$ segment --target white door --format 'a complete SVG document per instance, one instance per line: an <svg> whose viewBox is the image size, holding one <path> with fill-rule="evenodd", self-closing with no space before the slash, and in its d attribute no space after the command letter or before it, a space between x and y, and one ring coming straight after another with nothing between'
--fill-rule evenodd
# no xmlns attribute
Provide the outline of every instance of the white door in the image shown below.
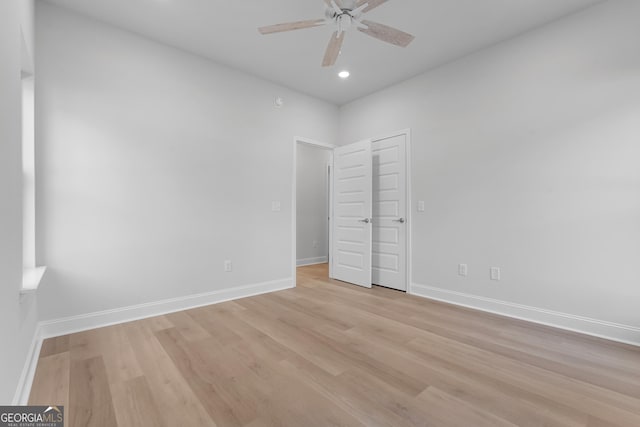
<svg viewBox="0 0 640 427"><path fill-rule="evenodd" d="M406 251L407 231L406 156L406 135L400 135L389 138L374 141L372 145L373 163L373 234L372 257L372 280L374 284L405 291L407 290L406 278L407 274Z"/></svg>
<svg viewBox="0 0 640 427"><path fill-rule="evenodd" d="M370 140L335 148L334 153L333 194L332 278L370 288L372 283L371 257L372 229L371 219L372 213L372 146Z"/></svg>

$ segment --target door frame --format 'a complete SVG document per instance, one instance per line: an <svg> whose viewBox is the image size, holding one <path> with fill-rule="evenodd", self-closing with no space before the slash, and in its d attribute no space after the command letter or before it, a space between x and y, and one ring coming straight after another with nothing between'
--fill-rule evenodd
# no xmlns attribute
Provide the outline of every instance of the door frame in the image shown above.
<svg viewBox="0 0 640 427"><path fill-rule="evenodd" d="M318 141L305 137L295 136L293 140L293 168L292 191L292 275L293 287L297 286L297 160L298 144L305 144L320 149L328 150L330 153L329 165L333 165L333 151L336 145ZM333 236L331 224L333 213L333 180L330 178L329 195L328 199L329 207L329 261L329 275L332 276L332 259L331 248ZM329 173L334 173L331 167Z"/></svg>
<svg viewBox="0 0 640 427"><path fill-rule="evenodd" d="M371 138L372 143L385 139L401 136L405 136L406 176L406 226L406 258L405 262L406 274L406 294L413 294L412 285L412 221L413 217L412 206L412 167L411 163L412 159L411 154L411 129L407 128L398 131L387 133Z"/></svg>

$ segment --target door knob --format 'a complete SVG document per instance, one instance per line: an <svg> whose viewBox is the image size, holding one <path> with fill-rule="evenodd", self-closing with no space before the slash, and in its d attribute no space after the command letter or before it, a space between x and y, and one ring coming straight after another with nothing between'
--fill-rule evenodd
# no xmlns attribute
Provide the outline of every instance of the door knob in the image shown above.
<svg viewBox="0 0 640 427"><path fill-rule="evenodd" d="M393 222L405 223L405 219L404 218L400 218L392 221L395 221Z"/></svg>
<svg viewBox="0 0 640 427"><path fill-rule="evenodd" d="M366 219L359 220L359 222L362 222L367 224L371 222L372 221L368 218L364 218Z"/></svg>

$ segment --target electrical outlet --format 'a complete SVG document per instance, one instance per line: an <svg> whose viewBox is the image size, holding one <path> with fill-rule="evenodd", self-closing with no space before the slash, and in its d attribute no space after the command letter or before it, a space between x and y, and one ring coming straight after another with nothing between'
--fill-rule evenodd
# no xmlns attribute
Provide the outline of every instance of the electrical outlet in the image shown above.
<svg viewBox="0 0 640 427"><path fill-rule="evenodd" d="M468 274L468 265L466 264L459 264L458 269L458 274L461 276L465 276L465 278Z"/></svg>
<svg viewBox="0 0 640 427"><path fill-rule="evenodd" d="M275 212L280 212L281 210L281 202L279 201L272 201L272 211Z"/></svg>
<svg viewBox="0 0 640 427"><path fill-rule="evenodd" d="M224 263L224 271L227 272L232 272L232 261L228 260L225 260Z"/></svg>
<svg viewBox="0 0 640 427"><path fill-rule="evenodd" d="M319 243L318 242L317 240L313 240L312 244L313 248L318 248Z"/></svg>
<svg viewBox="0 0 640 427"><path fill-rule="evenodd" d="M419 212L424 212L425 210L425 202L423 201L418 201L417 206L418 213Z"/></svg>
<svg viewBox="0 0 640 427"><path fill-rule="evenodd" d="M501 269L497 267L491 267L490 272L490 276L491 280L498 281L502 280L501 279Z"/></svg>

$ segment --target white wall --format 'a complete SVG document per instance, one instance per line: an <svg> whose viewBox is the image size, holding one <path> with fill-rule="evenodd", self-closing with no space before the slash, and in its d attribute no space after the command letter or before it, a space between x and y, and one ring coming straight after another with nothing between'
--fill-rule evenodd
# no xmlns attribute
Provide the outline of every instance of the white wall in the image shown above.
<svg viewBox="0 0 640 427"><path fill-rule="evenodd" d="M498 311L520 310L518 304L534 307L528 312L544 317L544 309L603 321L633 326L617 338L640 342L640 268L640 48L640 3L610 1L344 106L341 110L340 143L347 143L405 128L413 129L413 207L419 199L426 201L426 212L413 214L413 281L424 294L478 306L498 307ZM502 282L489 281L489 266L502 267ZM469 263L469 278L457 275L457 264Z"/></svg>
<svg viewBox="0 0 640 427"><path fill-rule="evenodd" d="M324 262L328 262L328 173L327 167L330 160L330 151L305 144L297 144L297 169L296 204L297 218L296 225L297 231L296 235L297 239L296 248L298 265Z"/></svg>
<svg viewBox="0 0 640 427"><path fill-rule="evenodd" d="M41 315L45 320L280 279L291 280L292 240L291 232L292 144L294 134L325 141L335 141L338 111L336 107L242 73L38 1L36 9L37 81L37 138L38 208L39 262L49 267L40 291ZM233 273L223 273L223 260L233 261ZM273 107L277 95L286 99L281 109ZM271 212L272 201L281 201L281 212Z"/></svg>
<svg viewBox="0 0 640 427"><path fill-rule="evenodd" d="M35 299L34 295L21 297L19 293L22 279L22 191L21 146L21 33L20 29L28 16L20 10L28 3L15 0L3 0L0 4L0 404L11 404L13 399L34 333L36 316Z"/></svg>
<svg viewBox="0 0 640 427"><path fill-rule="evenodd" d="M19 0L19 18L21 26L22 44L23 48L21 54L22 71L32 74L34 74L35 70L34 58L35 52L34 8L35 8L34 0Z"/></svg>

